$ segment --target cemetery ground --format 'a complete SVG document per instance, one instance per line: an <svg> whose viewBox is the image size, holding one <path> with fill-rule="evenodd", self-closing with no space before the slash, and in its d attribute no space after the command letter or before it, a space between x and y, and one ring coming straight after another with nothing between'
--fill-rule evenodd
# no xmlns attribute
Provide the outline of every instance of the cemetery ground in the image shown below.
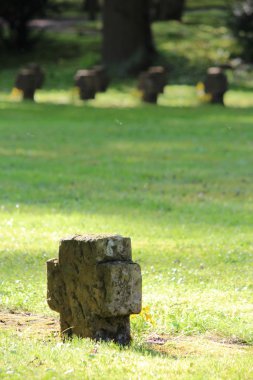
<svg viewBox="0 0 253 380"><path fill-rule="evenodd" d="M1 166L0 219L1 230L0 291L1 302L0 321L0 377L11 379L26 378L149 379L153 378L168 379L249 379L253 377L252 358L253 349L252 300L252 262L253 254L252 231L252 195L253 191L252 162L253 108L225 108L218 106L182 107L144 106L132 108L98 108L86 106L1 102L0 141ZM62 342L59 335L58 316L49 309L46 302L46 260L57 256L59 239L69 234L107 232L118 233L132 238L133 259L141 265L143 276L143 312L131 318L133 342L129 347L123 348L112 343L97 343L87 339Z"/></svg>
<svg viewBox="0 0 253 380"><path fill-rule="evenodd" d="M157 47L161 53L158 64L170 63L169 84L159 99L158 106L141 105L134 78L112 83L108 91L85 104L79 101L73 86L73 74L81 67L90 67L99 61L101 39L99 22L83 24L58 34L49 30L32 53L2 55L0 65L0 274L0 378L79 379L253 379L252 357L253 351L252 267L253 257L252 227L253 161L253 118L252 71L240 70L229 72L230 89L225 97L226 107L202 105L196 95L195 84L202 80L207 67L218 62L225 63L230 52L238 53L238 47L225 26L222 10L215 9L207 14L201 10L184 14L184 23L155 23L153 27ZM60 239L71 234L100 232L118 233L132 238L133 259L141 265L143 277L143 309L141 315L131 317L132 339L131 347L123 348L112 343L97 343L87 339L62 342L59 332L58 315L50 310L46 301L46 260L57 256ZM47 75L45 87L35 94L36 103L19 102L18 95L11 92L16 74L21 65L35 60L43 66Z"/></svg>

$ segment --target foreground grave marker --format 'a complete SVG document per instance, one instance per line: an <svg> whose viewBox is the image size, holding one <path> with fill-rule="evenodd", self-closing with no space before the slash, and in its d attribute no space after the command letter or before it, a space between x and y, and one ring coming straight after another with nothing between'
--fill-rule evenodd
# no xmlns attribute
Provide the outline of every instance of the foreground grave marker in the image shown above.
<svg viewBox="0 0 253 380"><path fill-rule="evenodd" d="M87 337L99 340L112 340L121 344L128 344L130 340L130 314L137 314L141 311L142 285L141 271L140 266L132 261L131 246L131 239L117 235L78 235L61 240L59 251L59 259L52 259L47 262L48 291L47 300L50 308L60 313L60 322L61 332L67 336L76 335L80 337Z"/></svg>

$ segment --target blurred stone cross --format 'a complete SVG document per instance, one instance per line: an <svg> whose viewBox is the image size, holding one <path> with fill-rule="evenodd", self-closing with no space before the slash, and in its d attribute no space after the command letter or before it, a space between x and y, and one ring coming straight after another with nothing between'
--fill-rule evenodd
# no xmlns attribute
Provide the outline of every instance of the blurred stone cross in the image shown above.
<svg viewBox="0 0 253 380"><path fill-rule="evenodd" d="M20 70L16 78L14 87L22 91L23 99L34 100L35 90L40 89L43 85L45 78L45 74L44 72L38 64L34 63L30 63L25 67Z"/></svg>
<svg viewBox="0 0 253 380"><path fill-rule="evenodd" d="M205 88L205 92L211 96L211 103L224 105L224 95L228 89L228 81L226 76L222 68L218 67L210 67L207 71L207 73L204 84Z"/></svg>
<svg viewBox="0 0 253 380"><path fill-rule="evenodd" d="M152 66L154 67L150 67L147 71L143 72L139 75L138 89L142 92L142 99L144 102L153 103L157 103L157 101L158 95L164 92L164 87L166 86L167 82L167 74L165 68L164 68L160 66Z"/></svg>

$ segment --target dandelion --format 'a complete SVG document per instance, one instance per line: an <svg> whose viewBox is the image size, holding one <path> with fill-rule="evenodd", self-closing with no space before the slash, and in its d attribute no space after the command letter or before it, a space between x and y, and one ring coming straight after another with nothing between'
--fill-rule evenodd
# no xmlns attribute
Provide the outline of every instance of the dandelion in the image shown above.
<svg viewBox="0 0 253 380"><path fill-rule="evenodd" d="M133 315L132 314L131 319L140 318L144 321L149 323L154 326L155 325L155 321L153 319L151 314L150 307L148 306L144 306L146 307L143 307L140 314L138 315Z"/></svg>

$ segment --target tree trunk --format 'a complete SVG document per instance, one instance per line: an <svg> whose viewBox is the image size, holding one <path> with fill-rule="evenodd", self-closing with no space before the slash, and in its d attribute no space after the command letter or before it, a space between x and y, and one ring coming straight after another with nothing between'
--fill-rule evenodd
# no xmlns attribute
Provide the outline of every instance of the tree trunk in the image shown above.
<svg viewBox="0 0 253 380"><path fill-rule="evenodd" d="M149 16L149 0L129 0L125 1L113 0L105 0L103 16L104 23L103 40L103 59L105 64L117 68L118 71L122 73L133 71L137 71L148 66L151 62L155 51L151 32Z"/></svg>

